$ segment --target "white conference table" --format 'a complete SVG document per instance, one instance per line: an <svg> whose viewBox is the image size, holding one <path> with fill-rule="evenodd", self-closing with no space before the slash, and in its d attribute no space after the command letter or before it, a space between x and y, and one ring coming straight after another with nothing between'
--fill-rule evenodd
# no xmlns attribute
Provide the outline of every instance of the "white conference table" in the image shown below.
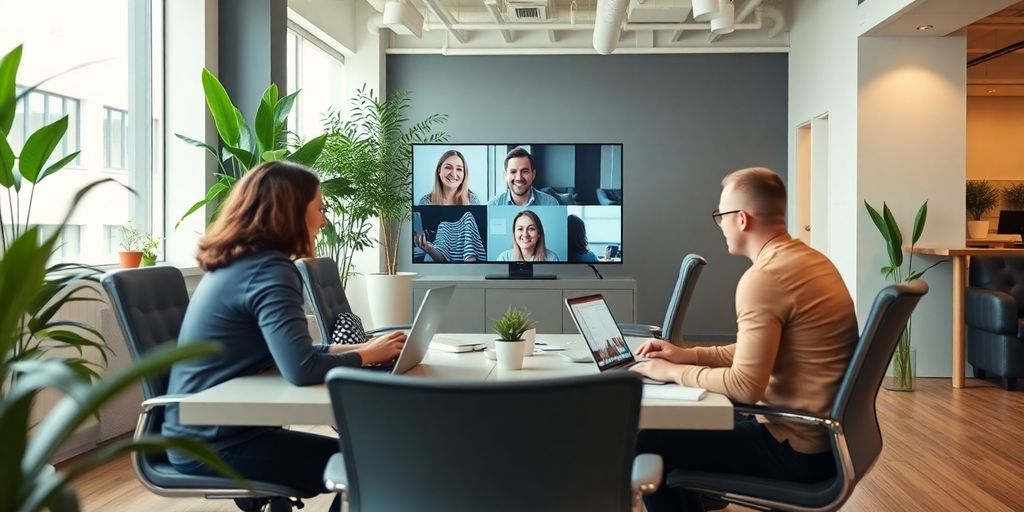
<svg viewBox="0 0 1024 512"><path fill-rule="evenodd" d="M324 385L300 387L289 384L276 371L263 374L236 378L186 398L180 404L180 420L183 424L251 426L335 425L327 389ZM451 353L431 349L422 363L404 375L449 380L479 382L553 378L598 373L594 362L574 363L557 352L540 352L525 358L522 370L497 370L495 361L486 358L483 352ZM728 430L733 428L733 406L725 396L709 392L699 401L643 399L639 427L646 429L690 429ZM586 353L587 348L579 335L553 335L539 334L536 341L567 349L563 352ZM485 341L493 336L477 334L437 334L434 339ZM626 338L630 347L636 347L642 340L638 338Z"/></svg>

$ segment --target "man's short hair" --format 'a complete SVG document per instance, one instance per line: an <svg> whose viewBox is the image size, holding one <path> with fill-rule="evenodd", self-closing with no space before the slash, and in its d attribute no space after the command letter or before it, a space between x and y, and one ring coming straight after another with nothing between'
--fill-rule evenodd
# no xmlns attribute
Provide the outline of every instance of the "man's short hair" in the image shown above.
<svg viewBox="0 0 1024 512"><path fill-rule="evenodd" d="M774 219L784 223L787 209L787 194L785 185L779 175L770 169L762 167L753 167L735 171L726 176L722 181L723 188L729 187L743 195L750 206L754 215L766 219Z"/></svg>
<svg viewBox="0 0 1024 512"><path fill-rule="evenodd" d="M508 167L508 161L514 158L524 157L528 159L530 164L530 169L535 169L534 161L531 154L525 149L521 147L516 147L508 152L505 158L504 163L504 167L506 171Z"/></svg>

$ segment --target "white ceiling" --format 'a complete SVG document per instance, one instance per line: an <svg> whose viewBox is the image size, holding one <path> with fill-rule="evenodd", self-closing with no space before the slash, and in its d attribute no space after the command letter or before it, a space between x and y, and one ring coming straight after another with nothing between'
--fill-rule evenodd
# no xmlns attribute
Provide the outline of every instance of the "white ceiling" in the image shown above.
<svg viewBox="0 0 1024 512"><path fill-rule="evenodd" d="M410 35L392 34L388 52L392 53L499 54L505 52L518 54L539 53L594 53L593 37L598 0L563 0L407 0L425 16L425 29L421 38ZM733 0L737 17L735 32L713 37L707 23L695 23L692 18L691 0L626 0L630 3L615 53L669 53L757 51L787 51L788 35L784 0ZM516 5L541 7L544 12L543 20L517 20L513 13ZM747 14L741 21L741 13Z"/></svg>

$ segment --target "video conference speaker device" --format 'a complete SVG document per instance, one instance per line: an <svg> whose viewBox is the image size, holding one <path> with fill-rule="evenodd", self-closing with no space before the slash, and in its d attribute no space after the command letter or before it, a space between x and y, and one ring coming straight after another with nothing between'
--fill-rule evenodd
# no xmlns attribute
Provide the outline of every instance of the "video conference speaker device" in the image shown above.
<svg viewBox="0 0 1024 512"><path fill-rule="evenodd" d="M422 36L424 21L423 15L412 5L404 2L396 1L387 1L384 6L382 18L383 24L392 31L397 34L406 35L412 35L418 38Z"/></svg>

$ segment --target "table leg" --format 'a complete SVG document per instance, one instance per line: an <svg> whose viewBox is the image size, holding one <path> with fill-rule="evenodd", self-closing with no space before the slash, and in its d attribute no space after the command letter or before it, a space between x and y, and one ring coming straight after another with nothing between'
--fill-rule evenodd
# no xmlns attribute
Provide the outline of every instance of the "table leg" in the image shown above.
<svg viewBox="0 0 1024 512"><path fill-rule="evenodd" d="M965 336L964 313L964 293L966 285L966 262L967 256L955 256L951 259L953 264L952 279L952 383L954 388L963 388L965 383L964 366Z"/></svg>

